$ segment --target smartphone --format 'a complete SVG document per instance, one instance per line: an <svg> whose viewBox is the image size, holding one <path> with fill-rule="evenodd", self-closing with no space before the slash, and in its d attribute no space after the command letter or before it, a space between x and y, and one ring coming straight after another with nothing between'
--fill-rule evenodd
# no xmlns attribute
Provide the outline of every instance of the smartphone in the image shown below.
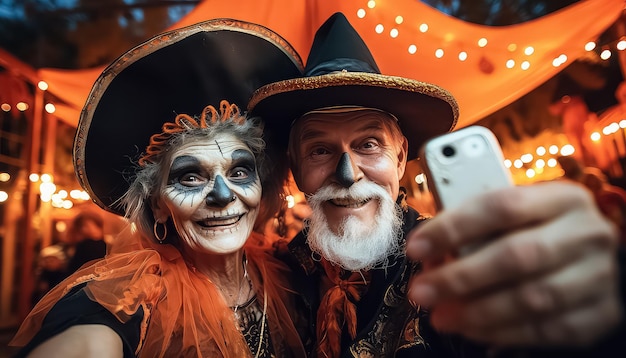
<svg viewBox="0 0 626 358"><path fill-rule="evenodd" d="M504 167L504 157L496 136L487 128L475 125L436 137L426 142L420 150L420 157L423 161L427 179L426 183L433 197L437 210L453 208L458 207L475 195L496 189L512 186L513 182L509 168Z"/></svg>
<svg viewBox="0 0 626 358"><path fill-rule="evenodd" d="M425 143L420 150L420 155L425 165L423 165L427 179L426 183L433 197L437 210L455 208L465 204L471 205L471 197L488 191L512 186L513 182L511 174L504 164L504 157L496 136L487 128L480 126L471 126L436 137ZM476 243L461 247L458 251L459 256L465 256L479 249L482 243Z"/></svg>

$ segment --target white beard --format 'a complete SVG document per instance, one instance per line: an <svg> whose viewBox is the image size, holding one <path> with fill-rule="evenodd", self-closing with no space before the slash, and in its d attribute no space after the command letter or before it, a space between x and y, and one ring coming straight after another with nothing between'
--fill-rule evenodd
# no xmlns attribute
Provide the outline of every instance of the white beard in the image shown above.
<svg viewBox="0 0 626 358"><path fill-rule="evenodd" d="M386 266L389 258L400 255L403 248L399 243L399 236L402 225L402 210L382 187L370 181L360 180L349 188L345 188L332 185L321 188L306 199L313 210L309 220L308 236L307 241L311 249L328 261L350 271L366 270L379 266ZM341 198L350 199L355 201L366 200L377 200L379 206L375 217L365 222L354 216L349 216L340 223L337 234L331 230L322 208L323 204L328 200Z"/></svg>

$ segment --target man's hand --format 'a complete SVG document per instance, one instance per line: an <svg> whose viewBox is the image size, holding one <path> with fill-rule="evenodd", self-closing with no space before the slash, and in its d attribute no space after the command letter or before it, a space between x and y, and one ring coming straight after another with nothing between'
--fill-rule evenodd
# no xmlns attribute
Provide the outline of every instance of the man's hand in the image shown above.
<svg viewBox="0 0 626 358"><path fill-rule="evenodd" d="M441 331L460 334L468 338L496 346L583 346L592 344L621 321L623 313L620 301L616 249L618 242L618 231L598 210L590 194L580 185L562 182L552 182L530 186L509 188L478 197L457 210L443 211L408 234L407 255L410 259L423 261L425 270L412 279L409 289L409 300L431 309L432 325ZM453 256L465 245L478 243L485 244L471 254L441 263L445 257Z"/></svg>

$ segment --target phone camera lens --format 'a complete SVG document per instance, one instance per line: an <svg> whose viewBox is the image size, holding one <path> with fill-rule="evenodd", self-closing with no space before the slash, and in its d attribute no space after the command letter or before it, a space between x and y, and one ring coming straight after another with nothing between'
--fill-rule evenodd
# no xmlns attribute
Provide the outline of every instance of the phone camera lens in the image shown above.
<svg viewBox="0 0 626 358"><path fill-rule="evenodd" d="M454 147L450 146L451 145L447 145L442 148L442 152L445 157L450 157L454 156L456 151L455 151Z"/></svg>

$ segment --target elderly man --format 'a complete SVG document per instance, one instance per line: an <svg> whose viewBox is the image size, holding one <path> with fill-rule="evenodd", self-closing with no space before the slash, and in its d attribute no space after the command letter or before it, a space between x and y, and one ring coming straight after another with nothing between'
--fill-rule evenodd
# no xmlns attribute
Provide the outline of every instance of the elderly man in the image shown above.
<svg viewBox="0 0 626 358"><path fill-rule="evenodd" d="M300 289L311 310L317 336L316 357L354 356L359 357L426 356L430 357L483 356L486 348L588 346L604 338L622 319L622 307L619 299L616 256L617 232L598 212L591 197L582 187L560 182L512 188L480 196L461 209L446 211L425 222L416 211L406 205L404 190L399 186L407 161L416 157L419 146L428 138L453 129L459 112L455 101L449 93L435 85L381 74L367 47L342 14L335 14L318 29L307 63L306 77L277 82L260 88L251 99L248 110L264 118L274 144L285 140L296 184L305 194L313 212L306 228L289 243L287 257L302 276ZM463 258L448 259L462 246L487 239L491 240L481 249Z"/></svg>

